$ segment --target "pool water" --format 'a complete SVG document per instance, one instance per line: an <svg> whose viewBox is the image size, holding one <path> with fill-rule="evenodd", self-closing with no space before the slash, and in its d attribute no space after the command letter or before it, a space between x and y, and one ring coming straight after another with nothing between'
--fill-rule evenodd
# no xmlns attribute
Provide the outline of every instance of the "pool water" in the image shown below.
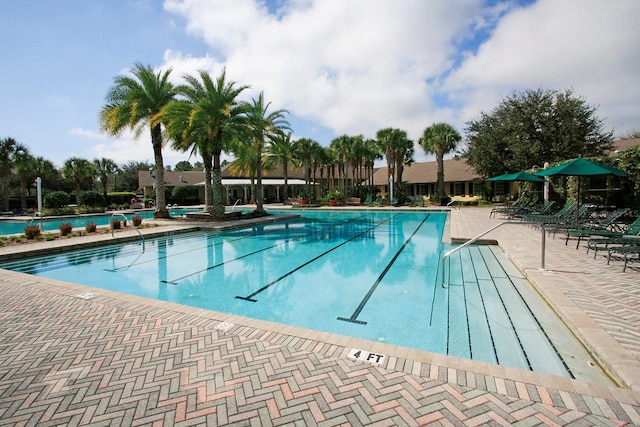
<svg viewBox="0 0 640 427"><path fill-rule="evenodd" d="M99 226L105 226L110 225L111 213L105 214L93 214L45 218L41 222L40 218L20 220L9 219L5 220L0 220L0 236L4 235L19 234L24 233L24 228L29 225L42 226L42 231L58 231L61 223L71 223L74 228L84 228L87 224L92 222ZM142 210L138 211L127 211L117 212L116 219L123 220L121 214L125 215L129 221L136 215L140 216L144 219L152 219L154 214L153 210ZM186 213L202 210L201 209L181 208L172 208L170 211L171 216L182 216Z"/></svg>
<svg viewBox="0 0 640 427"><path fill-rule="evenodd" d="M492 269L501 269L486 248L471 248L452 258L452 276L450 287L442 287L441 256L451 247L442 242L447 213L403 212L371 211L306 211L300 219L222 232L204 231L147 239L144 246L138 242L112 245L0 263L1 268L207 309L413 348L561 375L571 376L518 292L502 269L493 280L473 258L486 257Z"/></svg>

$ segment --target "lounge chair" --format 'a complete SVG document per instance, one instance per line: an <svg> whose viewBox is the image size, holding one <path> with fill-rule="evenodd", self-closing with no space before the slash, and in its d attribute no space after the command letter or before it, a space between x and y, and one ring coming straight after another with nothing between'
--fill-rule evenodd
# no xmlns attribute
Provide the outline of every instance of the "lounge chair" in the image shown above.
<svg viewBox="0 0 640 427"><path fill-rule="evenodd" d="M610 231L602 231L597 234L590 235L587 245L587 253L593 249L594 251L594 259L597 255L598 250L607 249L612 246L620 245L635 244L636 240L634 239L640 239L640 215L629 225L624 232Z"/></svg>
<svg viewBox="0 0 640 427"><path fill-rule="evenodd" d="M490 212L490 219L498 214L507 214L512 211L518 210L524 207L526 203L525 198L521 193L517 199L510 204L505 206L501 206L492 208Z"/></svg>
<svg viewBox="0 0 640 427"><path fill-rule="evenodd" d="M608 212L604 217L600 218L580 224L574 229L567 229L565 244L566 246L571 237L576 237L577 239L576 249L578 249L581 242L582 238L591 236L606 235L611 232L620 232L620 229L617 223L618 220L629 212L629 208L623 208Z"/></svg>
<svg viewBox="0 0 640 427"><path fill-rule="evenodd" d="M576 212L577 207L575 201L570 201L565 204L559 211L554 214L525 214L520 217L522 221L532 223L533 225L540 224L540 225L555 224L568 220L570 218L575 218Z"/></svg>
<svg viewBox="0 0 640 427"><path fill-rule="evenodd" d="M608 248L608 253L607 264L609 265L612 258L620 258L624 261L623 272L626 272L627 265L629 261L633 255L637 255L640 260L640 239L631 238L626 240L636 241L623 246L616 246Z"/></svg>

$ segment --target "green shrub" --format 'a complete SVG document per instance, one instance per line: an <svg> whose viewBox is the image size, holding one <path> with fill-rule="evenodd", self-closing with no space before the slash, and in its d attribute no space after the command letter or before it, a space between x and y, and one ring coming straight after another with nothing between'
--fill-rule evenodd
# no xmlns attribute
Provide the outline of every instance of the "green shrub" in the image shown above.
<svg viewBox="0 0 640 427"><path fill-rule="evenodd" d="M85 229L87 233L91 233L96 231L97 227L97 224L93 222L90 222L86 224Z"/></svg>
<svg viewBox="0 0 640 427"><path fill-rule="evenodd" d="M75 215L76 213L76 209L72 207L62 207L58 208L49 208L43 209L42 216L54 216L71 215Z"/></svg>
<svg viewBox="0 0 640 427"><path fill-rule="evenodd" d="M69 204L71 200L71 196L67 193L63 191L52 191L54 192L47 193L44 198L44 206L48 208L55 209L64 208Z"/></svg>
<svg viewBox="0 0 640 427"><path fill-rule="evenodd" d="M79 194L79 198L78 203L80 205L94 207L103 207L105 204L105 202L103 194L99 192L91 190L92 191L84 191Z"/></svg>
<svg viewBox="0 0 640 427"><path fill-rule="evenodd" d="M71 233L73 228L71 223L67 222L63 223L62 222L59 226L59 230L62 236L65 236Z"/></svg>
<svg viewBox="0 0 640 427"><path fill-rule="evenodd" d="M56 239L57 237L56 235L52 234L46 234L45 236L45 240L47 241L51 241Z"/></svg>
<svg viewBox="0 0 640 427"><path fill-rule="evenodd" d="M124 205L128 206L132 198L136 198L136 194L132 192L108 192L107 195L107 202L110 206L114 206Z"/></svg>
<svg viewBox="0 0 640 427"><path fill-rule="evenodd" d="M133 215L132 221L133 225L137 227L138 226L142 223L143 218L140 216L139 215L135 215L134 217Z"/></svg>
<svg viewBox="0 0 640 427"><path fill-rule="evenodd" d="M28 226L24 228L24 232L27 239L32 240L38 237L41 233L41 229L37 226Z"/></svg>
<svg viewBox="0 0 640 427"><path fill-rule="evenodd" d="M184 205L189 197L191 192L187 187L181 186L183 187L177 186L173 188L171 195L172 200L179 204Z"/></svg>
<svg viewBox="0 0 640 427"><path fill-rule="evenodd" d="M113 230L120 229L122 225L121 221L118 219L112 219L111 222L111 226Z"/></svg>

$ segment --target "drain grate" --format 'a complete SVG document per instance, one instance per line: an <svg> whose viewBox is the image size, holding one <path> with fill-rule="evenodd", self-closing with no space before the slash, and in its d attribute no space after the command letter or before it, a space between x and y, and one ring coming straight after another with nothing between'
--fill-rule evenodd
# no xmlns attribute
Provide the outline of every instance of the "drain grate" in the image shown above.
<svg viewBox="0 0 640 427"><path fill-rule="evenodd" d="M76 295L76 297L81 299L88 300L95 298L97 295L93 293L87 292L85 293L83 293Z"/></svg>

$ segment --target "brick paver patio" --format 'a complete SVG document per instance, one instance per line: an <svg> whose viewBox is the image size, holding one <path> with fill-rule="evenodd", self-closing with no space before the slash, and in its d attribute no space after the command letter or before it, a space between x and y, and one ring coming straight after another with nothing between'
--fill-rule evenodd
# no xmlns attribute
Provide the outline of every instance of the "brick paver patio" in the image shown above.
<svg viewBox="0 0 640 427"><path fill-rule="evenodd" d="M425 425L640 425L640 346L638 340L640 333L640 273L636 266L622 274L621 265L596 259L559 239L547 238L545 270L540 269L541 233L524 225L505 225L488 235L498 242L615 379L619 386L578 381L323 333L270 323L0 270L0 425ZM465 208L451 212L450 231L453 237L471 237L499 222L483 208ZM352 347L388 355L383 367L347 358Z"/></svg>

